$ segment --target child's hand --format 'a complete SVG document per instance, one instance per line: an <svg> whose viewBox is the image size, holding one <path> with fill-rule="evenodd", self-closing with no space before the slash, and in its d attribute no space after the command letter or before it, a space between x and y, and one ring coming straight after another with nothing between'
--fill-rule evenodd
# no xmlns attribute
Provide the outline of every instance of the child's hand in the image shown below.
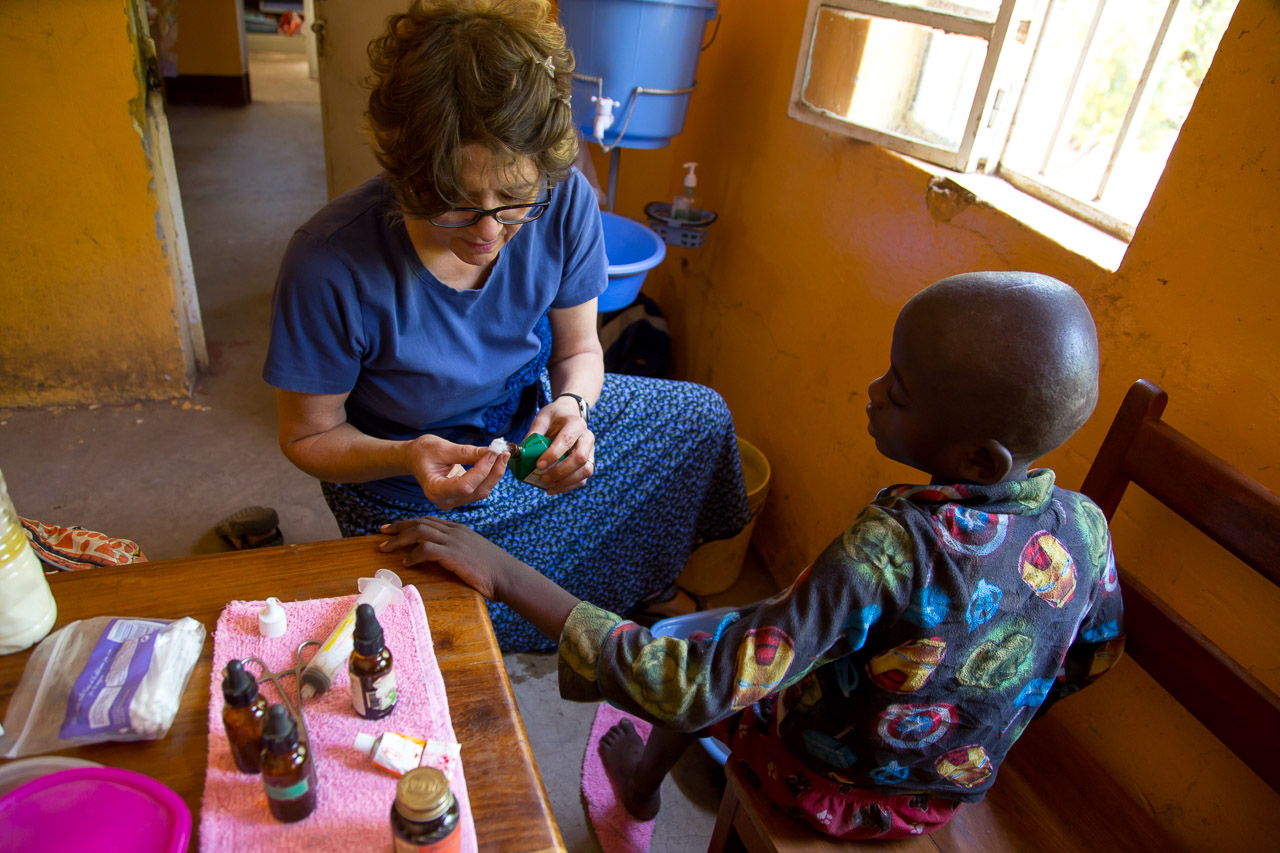
<svg viewBox="0 0 1280 853"><path fill-rule="evenodd" d="M433 560L489 599L508 604L553 642L558 642L568 617L580 600L531 567L463 525L434 518L419 518L382 525L381 531L392 536L378 547L383 551L409 550L403 562L406 567Z"/></svg>
<svg viewBox="0 0 1280 853"><path fill-rule="evenodd" d="M381 526L380 531L393 537L378 546L384 552L409 550L403 562L406 567L434 560L490 600L497 600L500 582L512 563L519 563L515 558L466 526L435 518L420 518L395 522Z"/></svg>

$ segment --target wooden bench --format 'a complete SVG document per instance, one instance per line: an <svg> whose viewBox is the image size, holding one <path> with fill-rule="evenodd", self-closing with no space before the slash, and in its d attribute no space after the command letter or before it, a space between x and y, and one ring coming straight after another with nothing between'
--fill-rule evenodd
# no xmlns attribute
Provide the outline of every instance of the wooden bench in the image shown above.
<svg viewBox="0 0 1280 853"><path fill-rule="evenodd" d="M916 853L1060 851L1066 853L1083 850L1166 851L1178 848L1146 808L1136 803L1082 747L1057 719L1072 712L1069 698L1030 726L1001 767L997 782L983 802L962 807L947 826L930 836L866 845L884 853ZM1168 398L1155 384L1139 379L1130 389L1081 487L1111 520L1129 483L1135 483L1270 581L1280 587L1280 498L1160 420ZM1280 791L1280 699L1121 567L1120 574L1125 606L1126 653L1273 789ZM730 758L726 768L727 782L709 851L832 851L853 846L807 830L757 795Z"/></svg>

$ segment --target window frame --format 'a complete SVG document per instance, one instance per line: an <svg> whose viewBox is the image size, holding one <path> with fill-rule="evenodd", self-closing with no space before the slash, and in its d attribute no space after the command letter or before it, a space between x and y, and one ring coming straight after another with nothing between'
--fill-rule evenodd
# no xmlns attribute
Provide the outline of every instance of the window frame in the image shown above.
<svg viewBox="0 0 1280 853"><path fill-rule="evenodd" d="M1032 64L1041 50L1042 32L1054 0L1000 0L992 21L982 20L985 10L972 10L972 14L928 10L911 4L911 0L808 0L805 23L788 106L789 117L827 131L876 144L886 149L952 171L957 179L969 174L995 178L1027 198L1053 208L1127 244L1132 241L1140 216L1130 223L1099 204L1073 195L1041 177L1003 162L1024 101L1024 91ZM806 102L803 94L809 79L820 12L825 6L856 14L926 26L946 32L976 37L987 41L987 54L957 151L863 125ZM1150 83L1153 65L1166 40L1175 8L1186 0L1170 0L1151 49L1098 191L1104 190L1128 136L1138 103ZM1099 0L1098 16L1106 3L1122 0ZM949 4L962 11L964 0Z"/></svg>
<svg viewBox="0 0 1280 853"><path fill-rule="evenodd" d="M1017 13L1033 5L1042 5L1043 0L1002 0L993 21L875 0L809 0L787 115L802 122L868 142L960 172L988 172L996 167L996 158L991 155L1003 147L1018 97L1013 82L1021 84L1042 16ZM804 100L804 89L809 78L817 23L822 7L841 9L852 13L922 25L946 32L978 38L987 42L987 52L957 151L879 130L837 116ZM1019 34L1012 23L1020 18L1028 20L1030 30ZM1010 49L1009 42L1012 38L1027 46L1026 50Z"/></svg>

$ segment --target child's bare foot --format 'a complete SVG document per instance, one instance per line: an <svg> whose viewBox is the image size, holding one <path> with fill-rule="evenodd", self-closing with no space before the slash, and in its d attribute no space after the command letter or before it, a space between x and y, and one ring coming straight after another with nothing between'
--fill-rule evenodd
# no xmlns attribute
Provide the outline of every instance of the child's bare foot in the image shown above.
<svg viewBox="0 0 1280 853"><path fill-rule="evenodd" d="M604 768L627 811L639 820L651 820L655 818L661 807L660 790L647 795L636 790L634 783L637 770L646 746L630 720L624 719L607 731L601 738L599 750Z"/></svg>

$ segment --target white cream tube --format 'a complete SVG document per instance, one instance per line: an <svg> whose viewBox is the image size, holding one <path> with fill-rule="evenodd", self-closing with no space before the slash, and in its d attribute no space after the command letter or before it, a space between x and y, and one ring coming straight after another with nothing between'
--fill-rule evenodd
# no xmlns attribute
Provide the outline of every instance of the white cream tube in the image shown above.
<svg viewBox="0 0 1280 853"><path fill-rule="evenodd" d="M385 732L379 736L363 733L357 734L354 743L356 749L369 755L374 765L396 776L402 776L419 766L428 740L393 732Z"/></svg>

